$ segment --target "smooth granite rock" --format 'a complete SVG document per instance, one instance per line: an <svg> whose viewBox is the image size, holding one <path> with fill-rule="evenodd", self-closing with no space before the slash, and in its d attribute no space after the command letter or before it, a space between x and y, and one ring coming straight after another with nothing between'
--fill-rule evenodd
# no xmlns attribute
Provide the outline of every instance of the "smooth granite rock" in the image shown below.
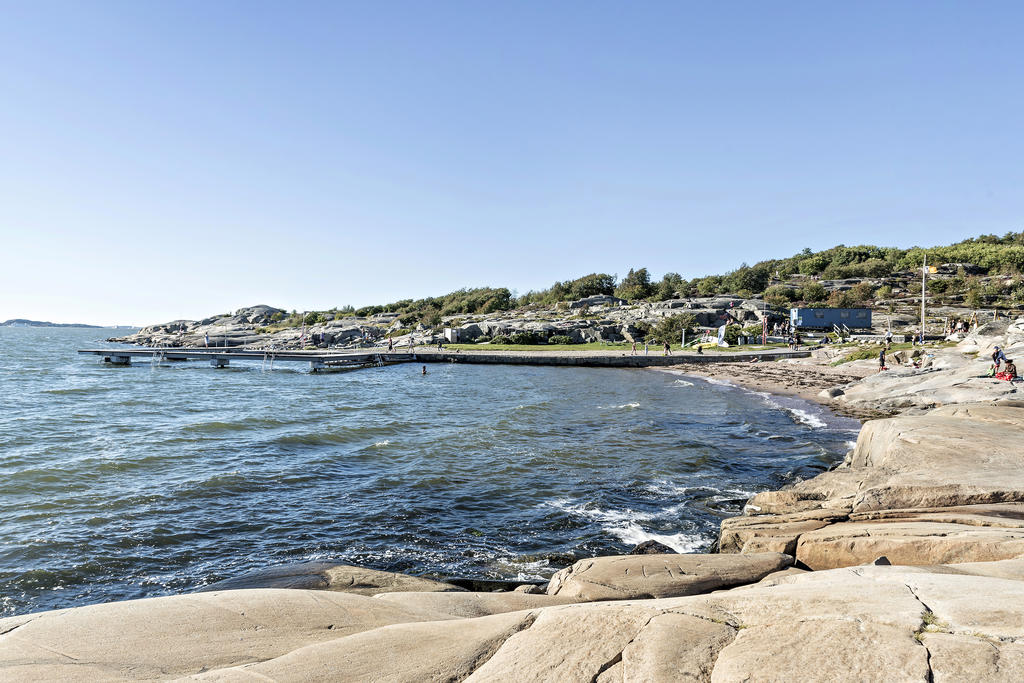
<svg viewBox="0 0 1024 683"><path fill-rule="evenodd" d="M374 597L380 600L384 600L404 608L434 612L462 618L470 618L508 612L540 608L553 605L568 604L577 601L569 597L511 591L489 593L469 592L459 593L437 592L411 592L383 593Z"/></svg>
<svg viewBox="0 0 1024 683"><path fill-rule="evenodd" d="M791 573L771 583L695 596L558 605L472 618L429 620L429 612L398 609L386 599L302 590L233 591L119 603L0 620L0 680L195 679L221 681L298 681L323 680L426 681L713 681L953 680L1020 681L1024 635L1024 581L952 572L949 567L909 567L870 565L818 572ZM101 607L109 610L107 623L95 616ZM459 594L431 594L435 598L455 597ZM124 621L125 608L136 617Z"/></svg>
<svg viewBox="0 0 1024 683"><path fill-rule="evenodd" d="M0 680L20 681L93 680L126 680L170 678L277 657L306 645L391 624L452 618L446 615L414 610L364 596L303 590L263 589L212 592L109 603L40 613L0 621Z"/></svg>
<svg viewBox="0 0 1024 683"><path fill-rule="evenodd" d="M344 592L371 596L379 593L403 591L464 591L460 587L439 581L393 572L389 572L327 562L308 562L269 568L251 572L207 586L205 591L265 588L290 588Z"/></svg>
<svg viewBox="0 0 1024 683"><path fill-rule="evenodd" d="M748 555L725 555L685 554L600 557L581 561L554 574L548 586L548 595L568 597L580 602L588 601L651 598L691 595L726 587L756 582L766 575L789 566L793 561L793 557L779 553L765 553Z"/></svg>

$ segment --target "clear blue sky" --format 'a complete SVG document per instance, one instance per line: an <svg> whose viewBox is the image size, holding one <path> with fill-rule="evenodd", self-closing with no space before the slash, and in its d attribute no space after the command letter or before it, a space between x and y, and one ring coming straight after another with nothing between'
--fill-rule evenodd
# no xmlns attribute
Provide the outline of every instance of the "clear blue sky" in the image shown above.
<svg viewBox="0 0 1024 683"><path fill-rule="evenodd" d="M638 266L689 278L833 244L929 245L1024 228L1024 2L652 2L506 3L458 2L26 2L0 3L0 316L100 323L147 323L212 315L259 302L302 310L440 294L463 286L502 285L522 292L598 270L619 274Z"/></svg>

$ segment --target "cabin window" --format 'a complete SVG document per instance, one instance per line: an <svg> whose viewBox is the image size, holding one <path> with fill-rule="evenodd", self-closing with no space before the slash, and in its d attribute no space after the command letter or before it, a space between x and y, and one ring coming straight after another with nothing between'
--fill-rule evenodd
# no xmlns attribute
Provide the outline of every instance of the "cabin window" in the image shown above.
<svg viewBox="0 0 1024 683"><path fill-rule="evenodd" d="M867 313L865 311L861 311L857 313L857 318L861 318L862 319L867 317Z"/></svg>
<svg viewBox="0 0 1024 683"><path fill-rule="evenodd" d="M850 316L849 311L841 311L839 316L843 319L848 319Z"/></svg>
<svg viewBox="0 0 1024 683"><path fill-rule="evenodd" d="M814 314L816 319L824 319L824 312L815 312Z"/></svg>

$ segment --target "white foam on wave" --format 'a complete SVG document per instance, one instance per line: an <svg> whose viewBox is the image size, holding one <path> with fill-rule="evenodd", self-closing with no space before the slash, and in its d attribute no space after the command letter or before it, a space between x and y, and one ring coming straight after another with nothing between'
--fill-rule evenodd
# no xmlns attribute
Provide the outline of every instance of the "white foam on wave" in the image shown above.
<svg viewBox="0 0 1024 683"><path fill-rule="evenodd" d="M599 522L616 524L638 520L651 520L653 515L632 510L627 508L622 510L602 510L598 508L589 508L582 504L574 503L567 499L561 498L543 504L563 511L569 514Z"/></svg>
<svg viewBox="0 0 1024 683"><path fill-rule="evenodd" d="M674 381L673 386L690 387L694 386L694 383L686 380L679 379Z"/></svg>
<svg viewBox="0 0 1024 683"><path fill-rule="evenodd" d="M661 517L676 517L685 504L681 504L651 513L638 512L630 509L617 510L602 510L598 508L589 508L581 504L575 504L567 499L561 498L543 504L559 509L567 513L595 521L601 524L602 530L629 544L637 544L650 540L654 540L682 553L691 552L701 546L702 540L699 535L683 533L671 534L659 534L644 530L639 522L648 522Z"/></svg>
<svg viewBox="0 0 1024 683"><path fill-rule="evenodd" d="M616 406L598 406L599 409L609 410L612 409L632 409L639 408L641 404L638 402L632 402L630 403L623 404Z"/></svg>
<svg viewBox="0 0 1024 683"><path fill-rule="evenodd" d="M383 441L374 442L373 447L377 448L381 448L390 445L390 440L381 440Z"/></svg>
<svg viewBox="0 0 1024 683"><path fill-rule="evenodd" d="M714 385L723 386L736 387L737 385L729 381L717 378L711 377L702 378L708 383Z"/></svg>
<svg viewBox="0 0 1024 683"><path fill-rule="evenodd" d="M826 422L819 417L807 411L796 408L787 408L786 411L794 418L796 422L803 424L816 429L823 428L827 426Z"/></svg>
<svg viewBox="0 0 1024 683"><path fill-rule="evenodd" d="M701 547L702 542L699 536L685 533L671 534L658 534L645 531L638 525L634 523L628 523L622 526L604 529L626 543L636 545L651 540L661 543L681 553L690 553Z"/></svg>

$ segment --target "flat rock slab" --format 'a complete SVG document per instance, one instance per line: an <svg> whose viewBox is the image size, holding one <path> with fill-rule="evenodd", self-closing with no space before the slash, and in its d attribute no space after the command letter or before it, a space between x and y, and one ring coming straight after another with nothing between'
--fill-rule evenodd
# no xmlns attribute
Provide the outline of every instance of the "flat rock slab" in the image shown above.
<svg viewBox="0 0 1024 683"><path fill-rule="evenodd" d="M575 599L565 596L554 596L543 594L532 594L514 591L497 593L461 592L402 592L378 594L375 598L409 609L420 610L445 614L461 618L471 618L509 612L536 609L548 606L573 603Z"/></svg>
<svg viewBox="0 0 1024 683"><path fill-rule="evenodd" d="M300 590L266 589L211 592L118 602L39 613L0 620L0 680L35 681L73 680L77 681L176 678L209 669L227 667L276 657L308 644L324 641L390 624L447 619L452 617L405 608L365 596Z"/></svg>
<svg viewBox="0 0 1024 683"><path fill-rule="evenodd" d="M108 604L0 620L0 680L194 679L217 681L294 681L327 680L423 681L443 680L592 682L859 680L1020 682L1024 677L1024 582L949 572L949 567L867 566L780 576L777 583L694 596L557 605L467 619L430 619L430 613L399 608L387 600L337 593L291 590L232 591Z"/></svg>
<svg viewBox="0 0 1024 683"><path fill-rule="evenodd" d="M762 553L745 555L673 554L669 555L612 556L582 560L554 574L548 586L548 595L571 598L579 602L603 600L640 599L693 595L723 588L756 582L768 574L792 565L793 557L780 553Z"/></svg>
<svg viewBox="0 0 1024 683"><path fill-rule="evenodd" d="M867 564L879 556L886 556L892 564L915 565L934 565L967 562L984 562L1010 559L1024 554L1024 528L1010 528L988 527L939 522L913 521L843 522L802 534L797 545L796 559L812 569L819 570Z"/></svg>
<svg viewBox="0 0 1024 683"><path fill-rule="evenodd" d="M411 591L463 591L464 589L454 585L429 579L393 572L388 572L341 564L322 562L307 562L270 568L251 572L209 585L203 591L267 588L285 588L344 592L370 596L386 592Z"/></svg>

